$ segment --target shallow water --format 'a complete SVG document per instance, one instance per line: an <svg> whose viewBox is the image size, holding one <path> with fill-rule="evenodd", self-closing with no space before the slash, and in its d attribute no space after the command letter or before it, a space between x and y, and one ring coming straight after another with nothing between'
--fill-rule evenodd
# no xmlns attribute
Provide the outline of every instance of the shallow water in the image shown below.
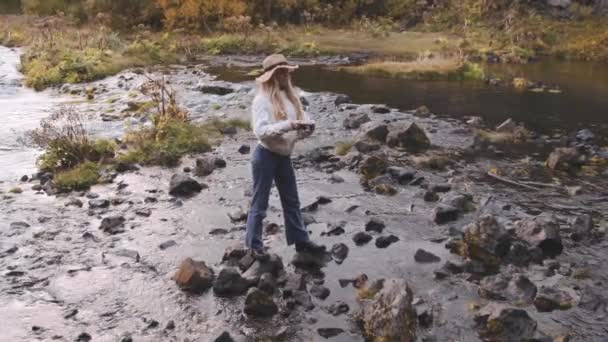
<svg viewBox="0 0 608 342"><path fill-rule="evenodd" d="M314 92L329 91L348 94L355 103L383 103L401 110L410 110L426 104L437 115L454 117L473 116L482 116L489 124L498 124L510 117L535 131L545 134L568 133L577 129L588 128L595 132L598 137L606 141L608 132L608 66L596 63L548 60L543 62L524 65L487 65L487 73L493 77L500 77L508 81L512 77L525 77L533 81L541 81L552 86L557 86L563 91L561 94L537 93L530 91L520 91L508 85L494 87L478 81L416 81L355 75L319 66L302 66L294 75L296 84L306 90ZM252 78L246 75L251 69L214 67L208 70L227 81L243 81Z"/></svg>
<svg viewBox="0 0 608 342"><path fill-rule="evenodd" d="M47 92L38 93L21 85L23 76L18 72L19 58L19 50L0 46L0 116L2 120L0 127L0 174L0 181L13 180L25 174L30 174L35 171L35 161L40 152L36 149L25 146L18 139L23 136L24 131L37 127L40 120L49 115L49 110L60 100Z"/></svg>

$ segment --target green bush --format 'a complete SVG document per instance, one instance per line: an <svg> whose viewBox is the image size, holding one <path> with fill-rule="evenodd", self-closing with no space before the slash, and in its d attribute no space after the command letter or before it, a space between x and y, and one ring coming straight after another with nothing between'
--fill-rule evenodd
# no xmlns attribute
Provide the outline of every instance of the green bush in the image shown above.
<svg viewBox="0 0 608 342"><path fill-rule="evenodd" d="M55 176L53 181L56 187L59 191L66 192L77 190L85 190L98 183L100 176L100 172L98 163L87 161L69 170L58 172Z"/></svg>
<svg viewBox="0 0 608 342"><path fill-rule="evenodd" d="M110 159L114 156L116 145L113 141L102 139L91 142L87 141L84 142L72 141L68 139L58 139L50 142L46 150L40 157L38 161L39 168L44 171L52 171L72 168L81 163L87 161L92 161L97 162L106 159Z"/></svg>

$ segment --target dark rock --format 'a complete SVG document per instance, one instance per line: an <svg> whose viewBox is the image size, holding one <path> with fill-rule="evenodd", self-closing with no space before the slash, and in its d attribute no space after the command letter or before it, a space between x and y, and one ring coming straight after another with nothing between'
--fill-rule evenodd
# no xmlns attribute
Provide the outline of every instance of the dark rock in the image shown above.
<svg viewBox="0 0 608 342"><path fill-rule="evenodd" d="M172 320L170 320L166 325L164 330L174 330L175 328L175 322Z"/></svg>
<svg viewBox="0 0 608 342"><path fill-rule="evenodd" d="M135 165L135 164L123 162L118 162L115 167L115 170L120 173L123 173L131 171L136 171L140 169Z"/></svg>
<svg viewBox="0 0 608 342"><path fill-rule="evenodd" d="M82 209L83 203L80 199L76 198L71 198L65 205L66 207L71 206L77 207Z"/></svg>
<svg viewBox="0 0 608 342"><path fill-rule="evenodd" d="M329 182L334 184L339 183L343 183L344 181L344 179L338 175L334 174L332 174L329 179Z"/></svg>
<svg viewBox="0 0 608 342"><path fill-rule="evenodd" d="M216 156L214 159L214 164L216 168L225 168L227 165L227 163L225 159Z"/></svg>
<svg viewBox="0 0 608 342"><path fill-rule="evenodd" d="M217 229L213 229L208 233L211 235L224 235L228 233L228 231L227 229L219 228L215 228Z"/></svg>
<svg viewBox="0 0 608 342"><path fill-rule="evenodd" d="M109 216L111 217L106 217L102 219L99 229L100 229L104 232L112 235L122 233L124 232L124 224L127 220L122 216Z"/></svg>
<svg viewBox="0 0 608 342"><path fill-rule="evenodd" d="M204 93L217 95L222 96L235 92L233 91L235 90L227 85L201 85L196 89Z"/></svg>
<svg viewBox="0 0 608 342"><path fill-rule="evenodd" d="M389 133L388 126L385 124L378 122L369 122L364 124L360 128L360 133L361 137L365 138L370 139L384 143Z"/></svg>
<svg viewBox="0 0 608 342"><path fill-rule="evenodd" d="M167 240L169 241L162 242L159 246L159 247L161 250L165 250L173 246L177 245L176 241L172 240Z"/></svg>
<svg viewBox="0 0 608 342"><path fill-rule="evenodd" d="M593 219L591 215L587 214L586 215L578 216L571 219L569 223L571 227L571 233L570 237L575 241L581 241L589 237L594 226Z"/></svg>
<svg viewBox="0 0 608 342"><path fill-rule="evenodd" d="M173 278L182 290L194 293L202 293L212 286L212 283L214 279L214 273L212 269L208 267L203 261L196 261L190 258L188 258L181 262L179 269L173 277Z"/></svg>
<svg viewBox="0 0 608 342"><path fill-rule="evenodd" d="M425 181L425 177L424 176L420 176L415 178L408 184L411 186L419 186Z"/></svg>
<svg viewBox="0 0 608 342"><path fill-rule="evenodd" d="M334 101L335 106L339 106L343 104L345 104L352 103L352 99L347 95L340 94L342 95L338 95Z"/></svg>
<svg viewBox="0 0 608 342"><path fill-rule="evenodd" d="M323 286L317 285L313 285L310 289L310 294L315 297L319 299L324 300L330 295L330 290L327 288Z"/></svg>
<svg viewBox="0 0 608 342"><path fill-rule="evenodd" d="M457 208L449 205L439 204L433 211L433 221L437 224L443 224L454 221L458 220L460 212Z"/></svg>
<svg viewBox="0 0 608 342"><path fill-rule="evenodd" d="M539 312L550 312L556 310L568 310L574 306L574 299L567 292L560 289L555 288L551 287L542 287L539 291L534 300L534 305Z"/></svg>
<svg viewBox="0 0 608 342"><path fill-rule="evenodd" d="M344 330L340 328L318 328L317 331L319 335L326 339L332 338L341 334L344 333Z"/></svg>
<svg viewBox="0 0 608 342"><path fill-rule="evenodd" d="M414 179L416 172L415 170L401 167L392 166L388 168L387 169L388 173L400 183L398 184L408 184Z"/></svg>
<svg viewBox="0 0 608 342"><path fill-rule="evenodd" d="M214 340L214 342L235 342L233 338L231 336L229 332L225 331L222 334Z"/></svg>
<svg viewBox="0 0 608 342"><path fill-rule="evenodd" d="M326 232L323 232L322 235L333 236L337 236L342 234L346 232L345 231L344 227L346 226L346 221L341 221L339 222L328 223L327 226Z"/></svg>
<svg viewBox="0 0 608 342"><path fill-rule="evenodd" d="M317 222L315 218L312 214L304 212L303 214L302 212L302 218L304 222L304 225L307 226L313 224Z"/></svg>
<svg viewBox="0 0 608 342"><path fill-rule="evenodd" d="M382 149L380 144L370 140L365 139L361 139L361 140L356 141L354 145L355 148L358 152L366 154L375 151Z"/></svg>
<svg viewBox="0 0 608 342"><path fill-rule="evenodd" d="M409 286L405 280L401 279L388 279L380 283L382 288L375 287L370 291L373 296L372 298L363 302L361 311L357 316L363 329L363 335L370 340L381 341L404 342L411 342L416 340L417 318L416 311L412 304L413 295Z"/></svg>
<svg viewBox="0 0 608 342"><path fill-rule="evenodd" d="M393 186L394 182L393 178L389 175L388 174L384 174L376 177L368 181L367 184L370 188L373 188L384 185L389 186Z"/></svg>
<svg viewBox="0 0 608 342"><path fill-rule="evenodd" d="M358 232L352 237L353 241L357 246L361 246L366 244L374 238L368 233L364 232Z"/></svg>
<svg viewBox="0 0 608 342"><path fill-rule="evenodd" d="M249 154L251 149L249 145L241 145L238 150L239 153L242 154Z"/></svg>
<svg viewBox="0 0 608 342"><path fill-rule="evenodd" d="M20 179L21 182L27 182L29 178L27 175L23 175Z"/></svg>
<svg viewBox="0 0 608 342"><path fill-rule="evenodd" d="M414 115L418 117L427 117L431 116L432 113L427 106L424 105L419 107L414 111Z"/></svg>
<svg viewBox="0 0 608 342"><path fill-rule="evenodd" d="M372 112L378 114L386 114L391 112L391 109L386 106L382 105L375 105L371 107Z"/></svg>
<svg viewBox="0 0 608 342"><path fill-rule="evenodd" d="M433 315L432 311L428 309L423 309L418 315L418 323L421 327L426 328L430 327L432 325L433 321Z"/></svg>
<svg viewBox="0 0 608 342"><path fill-rule="evenodd" d="M366 284L369 278L368 277L365 273L362 273L358 275L357 276L353 281L353 286L358 289L359 289L363 288Z"/></svg>
<svg viewBox="0 0 608 342"><path fill-rule="evenodd" d="M391 147L400 147L411 153L417 153L426 151L430 146L430 141L423 129L421 129L416 123L412 123L407 127L402 127L397 129L391 130L387 137L387 145Z"/></svg>
<svg viewBox="0 0 608 342"><path fill-rule="evenodd" d="M515 231L518 237L533 246L540 248L545 256L552 258L562 253L563 247L559 231L559 225L554 217L542 215L532 218L523 220L517 223Z"/></svg>
<svg viewBox="0 0 608 342"><path fill-rule="evenodd" d="M531 246L526 241L516 240L512 241L508 251L504 259L505 262L521 267L525 267L532 263L538 263L542 262L543 257L543 253L541 249L537 247Z"/></svg>
<svg viewBox="0 0 608 342"><path fill-rule="evenodd" d="M205 188L207 188L207 186L198 182L190 177L184 174L174 174L171 178L169 189L169 194L175 196L191 196L199 192Z"/></svg>
<svg viewBox="0 0 608 342"><path fill-rule="evenodd" d="M327 310L331 315L336 316L346 313L350 311L349 305L344 302L340 301L339 301L327 307Z"/></svg>
<svg viewBox="0 0 608 342"><path fill-rule="evenodd" d="M300 101L302 105L302 106L306 107L310 105L309 101L304 97L300 97Z"/></svg>
<svg viewBox="0 0 608 342"><path fill-rule="evenodd" d="M424 201L431 202L435 202L439 200L439 197L437 193L433 191L429 190L425 191L425 192L423 197Z"/></svg>
<svg viewBox="0 0 608 342"><path fill-rule="evenodd" d="M474 198L469 194L454 192L451 193L447 194L441 199L441 203L446 205L451 206L463 212L466 212L474 210L474 206L472 202Z"/></svg>
<svg viewBox="0 0 608 342"><path fill-rule="evenodd" d="M276 282L273 275L270 273L264 273L260 278L258 285L258 288L263 291L269 294L270 295L274 294L276 291Z"/></svg>
<svg viewBox="0 0 608 342"><path fill-rule="evenodd" d="M375 217L373 217L366 223L365 228L366 231L371 231L379 233L382 233L384 229L386 226L384 222L384 221L379 218Z"/></svg>
<svg viewBox="0 0 608 342"><path fill-rule="evenodd" d="M216 157L214 156L207 156L205 157L196 159L196 166L194 172L196 176L203 177L210 175L215 169L216 167L215 163L216 161Z"/></svg>
<svg viewBox="0 0 608 342"><path fill-rule="evenodd" d="M451 185L449 184L435 184L437 185L433 185L430 189L431 191L439 193L445 193L450 191L451 189Z"/></svg>
<svg viewBox="0 0 608 342"><path fill-rule="evenodd" d="M332 156L330 152L329 152L325 149L319 147L309 151L306 154L307 159L315 163L320 163L328 161Z"/></svg>
<svg viewBox="0 0 608 342"><path fill-rule="evenodd" d="M145 217L150 217L152 212L151 213L151 209L147 208L143 208L141 209L137 209L134 214Z"/></svg>
<svg viewBox="0 0 608 342"><path fill-rule="evenodd" d="M84 332L80 334L79 334L76 339L75 341L78 342L88 342L92 340L92 336L85 332Z"/></svg>
<svg viewBox="0 0 608 342"><path fill-rule="evenodd" d="M375 185L372 190L376 193L381 195L392 196L397 194L397 190L392 186L387 184L378 184L380 185Z"/></svg>
<svg viewBox="0 0 608 342"><path fill-rule="evenodd" d="M399 239L398 237L394 235L390 235L388 236L381 236L377 238L376 239L375 244L377 248L386 248L392 244L400 240Z"/></svg>
<svg viewBox="0 0 608 342"><path fill-rule="evenodd" d="M278 313L278 308L271 297L265 292L257 288L251 288L248 292L246 297L244 310L245 314L250 316L263 317L270 317Z"/></svg>
<svg viewBox="0 0 608 342"><path fill-rule="evenodd" d="M349 248L343 243L337 243L332 246L331 252L333 257L336 262L336 263L341 264L347 257L349 252Z"/></svg>
<svg viewBox="0 0 608 342"><path fill-rule="evenodd" d="M311 254L313 253L296 253L293 258L291 262L293 265L299 268L312 269L318 269L326 266L331 259L331 255L328 253L318 254L320 253Z"/></svg>
<svg viewBox="0 0 608 342"><path fill-rule="evenodd" d="M306 280L304 276L299 274L290 274L287 276L287 280L283 290L283 294L285 298L292 296L296 291L304 291L306 288Z"/></svg>
<svg viewBox="0 0 608 342"><path fill-rule="evenodd" d="M268 223L267 225L266 223L264 230L267 235L274 235L280 232L280 227L278 224L274 223Z"/></svg>
<svg viewBox="0 0 608 342"><path fill-rule="evenodd" d="M95 209L96 208L108 208L110 205L110 201L106 199L94 199L89 201L89 208Z"/></svg>
<svg viewBox="0 0 608 342"><path fill-rule="evenodd" d="M485 277L480 283L479 291L479 295L483 298L494 300L508 300L523 304L531 304L537 292L536 286L526 277L520 274L512 275L499 274L499 275Z"/></svg>
<svg viewBox="0 0 608 342"><path fill-rule="evenodd" d="M343 124L344 128L349 129L355 129L360 128L360 126L366 123L371 121L371 120L367 114L363 113L351 113L344 119Z"/></svg>
<svg viewBox="0 0 608 342"><path fill-rule="evenodd" d="M418 249L415 254L414 258L416 262L425 263L429 263L440 262L441 260L442 259L432 253L424 250L422 249Z"/></svg>
<svg viewBox="0 0 608 342"><path fill-rule="evenodd" d="M259 283L259 280L263 274L268 273L272 274L274 277L278 277L283 270L284 270L284 266L282 260L279 256L275 254L271 254L268 259L263 261L257 260L247 269L243 276L248 282L255 284Z"/></svg>
<svg viewBox="0 0 608 342"><path fill-rule="evenodd" d="M449 261L446 261L444 265L441 268L434 271L434 275L436 279L444 279L450 276L455 274L459 274L464 272L464 267L460 265L455 264Z"/></svg>
<svg viewBox="0 0 608 342"><path fill-rule="evenodd" d="M225 267L220 271L214 284L213 285L213 290L216 295L225 297L232 296L236 296L241 295L246 293L248 288L250 287L250 283L245 279L241 275L237 269L233 267Z"/></svg>
<svg viewBox="0 0 608 342"><path fill-rule="evenodd" d="M475 317L476 327L478 329L480 337L489 341L497 341L514 342L531 340L534 336L538 324L531 318L525 310L510 307L500 304L490 304L482 309Z"/></svg>
<svg viewBox="0 0 608 342"><path fill-rule="evenodd" d="M581 163L581 157L578 151L574 148L556 148L551 153L548 158L546 162L547 165L550 169L564 171L572 171L579 167Z"/></svg>

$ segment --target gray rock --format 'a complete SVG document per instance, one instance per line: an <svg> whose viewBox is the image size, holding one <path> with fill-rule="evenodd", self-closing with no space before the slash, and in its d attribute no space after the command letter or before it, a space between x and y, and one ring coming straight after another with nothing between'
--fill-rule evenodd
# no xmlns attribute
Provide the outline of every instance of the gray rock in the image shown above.
<svg viewBox="0 0 608 342"><path fill-rule="evenodd" d="M320 235L333 236L337 236L342 234L346 232L345 231L346 221L341 221L339 222L332 222L327 224L327 228L325 232L324 232Z"/></svg>
<svg viewBox="0 0 608 342"><path fill-rule="evenodd" d="M546 164L550 169L569 172L577 169L581 164L581 156L578 151L574 148L556 148L551 153L547 159Z"/></svg>
<svg viewBox="0 0 608 342"><path fill-rule="evenodd" d="M577 216L570 219L571 233L570 237L575 241L581 241L589 237L594 226L593 219L591 215L587 214L585 215Z"/></svg>
<svg viewBox="0 0 608 342"><path fill-rule="evenodd" d="M508 232L504 228L492 215L484 215L477 220L466 227L462 243L459 248L452 249L452 252L456 253L482 263L485 268L494 270L498 269L503 257L506 255L509 249L511 239Z"/></svg>
<svg viewBox="0 0 608 342"><path fill-rule="evenodd" d="M326 266L331 259L330 253L325 253L321 254L317 253L314 254L310 253L296 253L293 258L291 262L295 267L303 268L308 269L316 269L321 268Z"/></svg>
<svg viewBox="0 0 608 342"><path fill-rule="evenodd" d="M386 226L383 220L377 217L373 217L366 223L365 228L366 231L371 231L379 233L382 233L384 229Z"/></svg>
<svg viewBox="0 0 608 342"><path fill-rule="evenodd" d="M263 291L269 294L270 295L274 294L276 291L276 283L275 279L273 275L269 273L264 273L260 278L258 285L258 288Z"/></svg>
<svg viewBox="0 0 608 342"><path fill-rule="evenodd" d="M486 340L491 341L517 342L531 340L535 335L537 324L528 314L525 310L511 307L501 304L493 303L483 308L476 316L475 321L480 337Z"/></svg>
<svg viewBox="0 0 608 342"><path fill-rule="evenodd" d="M533 218L523 220L517 223L515 231L518 237L533 246L540 248L545 256L552 258L562 253L563 247L559 231L559 225L554 217L552 216L541 215Z"/></svg>
<svg viewBox="0 0 608 342"><path fill-rule="evenodd" d="M214 156L207 156L205 157L196 159L195 175L200 177L204 177L209 175L214 171L216 167L215 163L216 161L216 157Z"/></svg>
<svg viewBox="0 0 608 342"><path fill-rule="evenodd" d="M214 342L235 342L233 338L231 336L229 332L225 331L222 334L214 340Z"/></svg>
<svg viewBox="0 0 608 342"><path fill-rule="evenodd" d="M405 280L401 279L388 279L383 282L379 283L382 287L376 286L370 291L374 296L370 299L362 302L362 309L356 316L358 320L363 328L363 334L367 339L397 342L411 342L416 340L417 315L412 303L413 294L409 286Z"/></svg>
<svg viewBox="0 0 608 342"><path fill-rule="evenodd" d="M165 250L176 245L177 245L176 241L172 240L167 240L169 241L162 242L159 246L159 247L161 250Z"/></svg>
<svg viewBox="0 0 608 342"><path fill-rule="evenodd" d="M376 151L381 149L381 145L378 143L368 139L364 138L365 139L360 139L355 142L354 146L355 148L358 152L366 154L371 152Z"/></svg>
<svg viewBox="0 0 608 342"><path fill-rule="evenodd" d="M249 145L241 145L238 150L239 153L242 154L249 154L251 149Z"/></svg>
<svg viewBox="0 0 608 342"><path fill-rule="evenodd" d="M333 257L336 262L336 263L341 264L347 257L349 252L349 248L343 243L337 243L332 246L331 252Z"/></svg>
<svg viewBox="0 0 608 342"><path fill-rule="evenodd" d="M371 121L371 120L367 114L363 113L351 113L345 118L343 122L343 126L348 129L355 129L360 128L360 126L366 123Z"/></svg>
<svg viewBox="0 0 608 342"><path fill-rule="evenodd" d="M344 181L344 179L338 175L334 174L332 174L329 179L329 182L335 184L339 183L343 183Z"/></svg>
<svg viewBox="0 0 608 342"><path fill-rule="evenodd" d="M421 263L429 263L440 262L441 260L442 259L432 253L424 250L422 249L418 249L415 254L414 257L415 261Z"/></svg>
<svg viewBox="0 0 608 342"><path fill-rule="evenodd" d="M386 141L388 146L393 147L400 147L411 153L417 153L426 151L430 146L430 141L423 129L419 127L416 123L411 123L409 126L392 129L388 135Z"/></svg>
<svg viewBox="0 0 608 342"><path fill-rule="evenodd" d="M470 194L461 193L457 192L447 193L441 200L441 203L447 205L451 206L463 212L474 211L473 198Z"/></svg>
<svg viewBox="0 0 608 342"><path fill-rule="evenodd" d="M567 292L563 290L557 288L551 287L541 287L536 296L534 300L534 305L539 312L550 312L556 310L568 310L574 306L575 302L572 296Z"/></svg>
<svg viewBox="0 0 608 342"><path fill-rule="evenodd" d="M263 261L257 260L250 266L242 276L249 282L252 283L257 284L264 273L270 273L274 277L278 277L283 270L284 270L284 266L282 260L279 256L275 254L271 254L268 259Z"/></svg>
<svg viewBox="0 0 608 342"><path fill-rule="evenodd" d="M398 184L409 184L414 178L416 174L416 171L412 169L401 167L392 166L388 168L387 169L388 173L400 183Z"/></svg>
<svg viewBox="0 0 608 342"><path fill-rule="evenodd" d="M71 198L65 205L66 207L71 206L77 207L82 209L83 203L80 199L76 198Z"/></svg>
<svg viewBox="0 0 608 342"><path fill-rule="evenodd" d="M331 315L336 316L349 312L350 308L348 304L342 301L338 301L327 308L327 310Z"/></svg>
<svg viewBox="0 0 608 342"><path fill-rule="evenodd" d="M361 137L370 139L378 141L384 143L386 139L389 132L387 125L379 122L369 122L364 124L360 128L360 133Z"/></svg>
<svg viewBox="0 0 608 342"><path fill-rule="evenodd" d="M423 196L424 201L429 202L435 202L439 200L439 195L435 192L430 190L426 190Z"/></svg>
<svg viewBox="0 0 608 342"><path fill-rule="evenodd" d="M207 188L207 186L198 182L195 180L184 174L174 174L171 179L169 188L169 194L175 196L191 196L199 192L205 188Z"/></svg>
<svg viewBox="0 0 608 342"><path fill-rule="evenodd" d="M391 112L391 109L386 106L382 105L375 105L371 107L372 112L376 114L386 114Z"/></svg>
<svg viewBox="0 0 608 342"><path fill-rule="evenodd" d="M319 335L326 339L332 338L344 333L344 330L340 328L318 328L317 331Z"/></svg>
<svg viewBox="0 0 608 342"><path fill-rule="evenodd" d="M531 304L537 292L537 288L528 278L523 275L519 274L512 276L508 274L500 274L486 277L480 282L479 291L479 295L484 298L494 300L508 300L516 302L520 304Z"/></svg>
<svg viewBox="0 0 608 342"><path fill-rule="evenodd" d="M443 224L454 221L458 220L460 214L460 210L450 205L440 204L433 211L433 221L437 224Z"/></svg>
<svg viewBox="0 0 608 342"><path fill-rule="evenodd" d="M450 191L451 189L451 185L446 183L447 184L436 184L431 187L430 190L434 192L441 193L445 193Z"/></svg>
<svg viewBox="0 0 608 342"><path fill-rule="evenodd" d="M227 84L221 84L223 85L216 84L218 85L201 85L196 89L204 93L218 95L223 96L234 92L235 90L232 88Z"/></svg>
<svg viewBox="0 0 608 342"><path fill-rule="evenodd" d="M228 215L232 222L236 222L243 221L247 220L248 214L247 212L240 207L238 208L233 210L228 213Z"/></svg>
<svg viewBox="0 0 608 342"><path fill-rule="evenodd" d="M315 297L319 299L324 300L330 295L330 290L327 288L323 286L317 285L313 285L310 289L310 294Z"/></svg>
<svg viewBox="0 0 608 342"><path fill-rule="evenodd" d="M555 7L566 9L567 8L571 5L572 1L570 0L547 0L548 5Z"/></svg>
<svg viewBox="0 0 608 342"><path fill-rule="evenodd" d="M108 208L110 205L110 201L106 199L93 199L89 201L89 208L95 209L96 208Z"/></svg>
<svg viewBox="0 0 608 342"><path fill-rule="evenodd" d="M364 232L358 232L352 237L353 241L357 246L361 246L366 244L374 238L368 233Z"/></svg>
<svg viewBox="0 0 608 342"><path fill-rule="evenodd" d="M418 117L428 117L432 115L432 113L427 106L424 105L419 107L414 111L414 115Z"/></svg>
<svg viewBox="0 0 608 342"><path fill-rule="evenodd" d="M352 103L352 99L347 95L340 94L342 95L338 95L334 101L335 106L339 106L343 104L345 104Z"/></svg>
<svg viewBox="0 0 608 342"><path fill-rule="evenodd" d="M173 278L182 290L195 293L202 293L212 286L212 284L214 277L214 273L212 269L206 266L205 262L201 261L195 261L190 258L186 258L181 264Z"/></svg>
<svg viewBox="0 0 608 342"><path fill-rule="evenodd" d="M312 224L317 223L316 219L315 218L312 214L308 213L302 213L302 218L304 222L305 226L311 225Z"/></svg>
<svg viewBox="0 0 608 342"><path fill-rule="evenodd" d="M143 208L141 209L137 209L135 212L135 214L140 216L147 217L151 216L151 209L147 208Z"/></svg>
<svg viewBox="0 0 608 342"><path fill-rule="evenodd" d="M272 297L265 292L257 288L252 288L248 291L245 303L244 310L245 314L250 316L261 317L270 317L278 313L278 309L277 305L273 301Z"/></svg>
<svg viewBox="0 0 608 342"><path fill-rule="evenodd" d="M388 236L381 236L377 238L376 239L375 244L377 248L386 248L390 246L392 244L400 240L399 239L398 237L394 235L390 235Z"/></svg>
<svg viewBox="0 0 608 342"><path fill-rule="evenodd" d="M250 283L245 279L241 275L237 269L233 267L227 267L222 269L218 275L216 280L213 286L213 290L216 295L225 297L242 295L242 294L246 293L248 288L250 287Z"/></svg>
<svg viewBox="0 0 608 342"><path fill-rule="evenodd" d="M112 235L117 234L124 232L124 224L127 220L122 216L109 216L111 217L106 217L102 219L99 229L100 229L104 232Z"/></svg>
<svg viewBox="0 0 608 342"><path fill-rule="evenodd" d="M225 168L227 164L227 163L224 158L219 157L215 156L217 157L214 157L214 164L216 168Z"/></svg>

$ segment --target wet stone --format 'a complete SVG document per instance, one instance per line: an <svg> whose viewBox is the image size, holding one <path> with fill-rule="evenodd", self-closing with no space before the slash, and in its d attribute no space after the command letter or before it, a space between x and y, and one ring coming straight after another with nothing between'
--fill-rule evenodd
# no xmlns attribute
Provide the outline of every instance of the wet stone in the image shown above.
<svg viewBox="0 0 608 342"><path fill-rule="evenodd" d="M386 248L388 247L392 244L400 240L399 239L398 237L394 235L389 235L391 236L381 236L376 239L375 244L377 248Z"/></svg>
<svg viewBox="0 0 608 342"><path fill-rule="evenodd" d="M295 254L291 262L295 266L300 268L311 269L316 269L321 268L326 266L331 259L331 255L328 253L304 253L300 252Z"/></svg>
<svg viewBox="0 0 608 342"><path fill-rule="evenodd" d="M164 329L165 330L174 330L175 328L175 322L172 320L170 320L166 325Z"/></svg>
<svg viewBox="0 0 608 342"><path fill-rule="evenodd" d="M550 312L556 310L568 310L574 306L574 299L565 291L558 288L550 287L541 287L534 301L534 305L539 312Z"/></svg>
<svg viewBox="0 0 608 342"><path fill-rule="evenodd" d="M415 261L421 263L433 263L441 261L441 258L440 258L432 253L424 250L422 249L418 249L415 254L414 257Z"/></svg>
<svg viewBox="0 0 608 342"><path fill-rule="evenodd" d="M343 243L337 243L332 246L331 251L333 257L336 262L336 263L341 264L348 255L349 251L349 248Z"/></svg>
<svg viewBox="0 0 608 342"><path fill-rule="evenodd" d="M433 191L429 190L426 190L423 196L424 201L429 202L435 202L439 200L439 197L437 193Z"/></svg>
<svg viewBox="0 0 608 342"><path fill-rule="evenodd" d="M530 219L526 219L519 222L516 227L516 233L519 238L527 242L531 245L540 248L545 256L552 258L558 255L562 252L563 248L559 230L559 225L554 217L542 215Z"/></svg>
<svg viewBox="0 0 608 342"><path fill-rule="evenodd" d="M353 241L357 246L361 246L366 244L374 238L368 233L364 232L357 232L353 237Z"/></svg>
<svg viewBox="0 0 608 342"><path fill-rule="evenodd" d="M416 174L416 171L412 169L401 167L392 166L387 169L387 170L390 175L400 184L404 185L405 184L409 184L414 178Z"/></svg>
<svg viewBox="0 0 608 342"><path fill-rule="evenodd" d="M334 316L338 316L349 312L350 308L348 304L342 301L338 301L327 308L327 310L330 314Z"/></svg>
<svg viewBox="0 0 608 342"><path fill-rule="evenodd" d="M203 177L210 175L214 171L216 167L215 162L216 164L216 157L214 156L205 156L207 157L197 158L196 160L196 164L194 172L196 176Z"/></svg>
<svg viewBox="0 0 608 342"><path fill-rule="evenodd" d="M587 214L587 215L578 216L571 219L569 223L571 227L571 233L570 237L575 241L581 241L589 237L594 226L593 219L591 215Z"/></svg>
<svg viewBox="0 0 608 342"><path fill-rule="evenodd" d="M317 285L313 285L310 289L310 294L315 297L319 299L324 300L330 295L330 290L326 287Z"/></svg>
<svg viewBox="0 0 608 342"><path fill-rule="evenodd" d="M112 235L122 233L124 232L124 224L127 220L122 216L109 216L111 217L106 217L102 219L99 229L100 229L104 232Z"/></svg>
<svg viewBox="0 0 608 342"><path fill-rule="evenodd" d="M159 247L161 250L165 250L169 248L177 245L176 241L172 240L167 240L169 241L162 242L159 246Z"/></svg>
<svg viewBox="0 0 608 342"><path fill-rule="evenodd" d="M431 191L439 193L445 193L451 191L451 185L449 184L435 184L437 185L433 185L430 189Z"/></svg>
<svg viewBox="0 0 608 342"><path fill-rule="evenodd" d="M382 105L375 105L371 107L372 112L378 114L386 114L391 112L391 109L386 106Z"/></svg>
<svg viewBox="0 0 608 342"><path fill-rule="evenodd" d="M234 340L231 336L229 332L225 331L223 333L214 340L214 342L234 342Z"/></svg>
<svg viewBox="0 0 608 342"><path fill-rule="evenodd" d="M68 202L66 202L65 206L67 207L72 206L80 208L84 207L83 206L83 202L79 199L75 198L71 198Z"/></svg>
<svg viewBox="0 0 608 342"><path fill-rule="evenodd" d="M270 317L278 313L278 308L271 297L265 292L257 288L251 288L248 292L246 297L244 310L245 314L250 316L263 317Z"/></svg>
<svg viewBox="0 0 608 342"><path fill-rule="evenodd" d="M151 209L147 208L142 208L144 209L139 209L135 211L135 214L139 216L147 217L151 216Z"/></svg>
<svg viewBox="0 0 608 342"><path fill-rule="evenodd" d="M251 149L249 145L241 145L238 149L238 153L243 154L243 155L246 154L250 153L250 151Z"/></svg>
<svg viewBox="0 0 608 342"><path fill-rule="evenodd" d="M264 273L260 278L258 285L258 288L263 291L269 294L270 295L274 294L276 291L276 282L272 274L268 273Z"/></svg>
<svg viewBox="0 0 608 342"><path fill-rule="evenodd" d="M360 137L363 139L369 139L377 141L383 143L386 141L387 136L389 132L387 125L379 122L375 122L371 121L373 122L368 122L360 126Z"/></svg>
<svg viewBox="0 0 608 342"><path fill-rule="evenodd" d="M110 205L110 201L106 199L93 199L89 201L89 208L95 209L98 208L108 208Z"/></svg>
<svg viewBox="0 0 608 342"><path fill-rule="evenodd" d="M221 270L217 277L213 286L214 293L218 296L236 296L241 295L246 293L249 286L249 282L243 278L237 269L233 267L226 267Z"/></svg>
<svg viewBox="0 0 608 342"><path fill-rule="evenodd" d="M225 168L227 165L227 163L225 159L216 156L215 158L214 156L214 164L216 168Z"/></svg>
<svg viewBox="0 0 608 342"><path fill-rule="evenodd" d="M329 182L332 183L336 184L339 183L343 183L344 181L345 180L341 177L335 174L332 174L329 178Z"/></svg>
<svg viewBox="0 0 608 342"><path fill-rule="evenodd" d="M317 331L319 335L326 339L332 338L344 333L344 330L340 328L318 328Z"/></svg>
<svg viewBox="0 0 608 342"><path fill-rule="evenodd" d="M320 235L335 236L341 235L345 233L345 229L344 228L346 224L346 221L339 221L341 222L328 223L326 231Z"/></svg>
<svg viewBox="0 0 608 342"><path fill-rule="evenodd" d="M203 261L196 261L190 258L186 258L181 264L173 278L182 290L194 293L202 293L212 286L212 283L214 279L214 273L212 269L208 267Z"/></svg>
<svg viewBox="0 0 608 342"><path fill-rule="evenodd" d="M371 121L371 120L367 114L363 113L351 113L344 119L343 124L344 128L349 129L356 129L360 127L362 125L366 123Z"/></svg>
<svg viewBox="0 0 608 342"><path fill-rule="evenodd" d="M171 177L169 194L175 196L185 196L183 197L191 196L198 193L202 190L208 186L200 183L188 176L183 174L175 174Z"/></svg>
<svg viewBox="0 0 608 342"><path fill-rule="evenodd" d="M365 226L365 230L369 232L370 231L378 233L382 233L384 229L386 226L383 220L379 218L375 217L373 218L372 218L367 222Z"/></svg>
<svg viewBox="0 0 608 342"><path fill-rule="evenodd" d="M92 336L85 332L84 332L80 334L79 334L76 339L75 341L78 342L88 342L92 340Z"/></svg>
<svg viewBox="0 0 608 342"><path fill-rule="evenodd" d="M426 151L430 146L430 141L423 129L419 127L416 123L411 123L409 126L391 130L387 137L387 145L391 147L397 147L402 148L409 152L417 153Z"/></svg>
<svg viewBox="0 0 608 342"><path fill-rule="evenodd" d="M445 205L439 204L433 211L433 221L437 224L443 224L457 220L459 216L460 212L457 208L449 205Z"/></svg>
<svg viewBox="0 0 608 342"><path fill-rule="evenodd" d="M481 337L487 340L494 341L521 341L530 340L534 337L537 326L537 323L528 314L525 310L511 307L500 304L490 304L482 309L475 317L476 327Z"/></svg>

